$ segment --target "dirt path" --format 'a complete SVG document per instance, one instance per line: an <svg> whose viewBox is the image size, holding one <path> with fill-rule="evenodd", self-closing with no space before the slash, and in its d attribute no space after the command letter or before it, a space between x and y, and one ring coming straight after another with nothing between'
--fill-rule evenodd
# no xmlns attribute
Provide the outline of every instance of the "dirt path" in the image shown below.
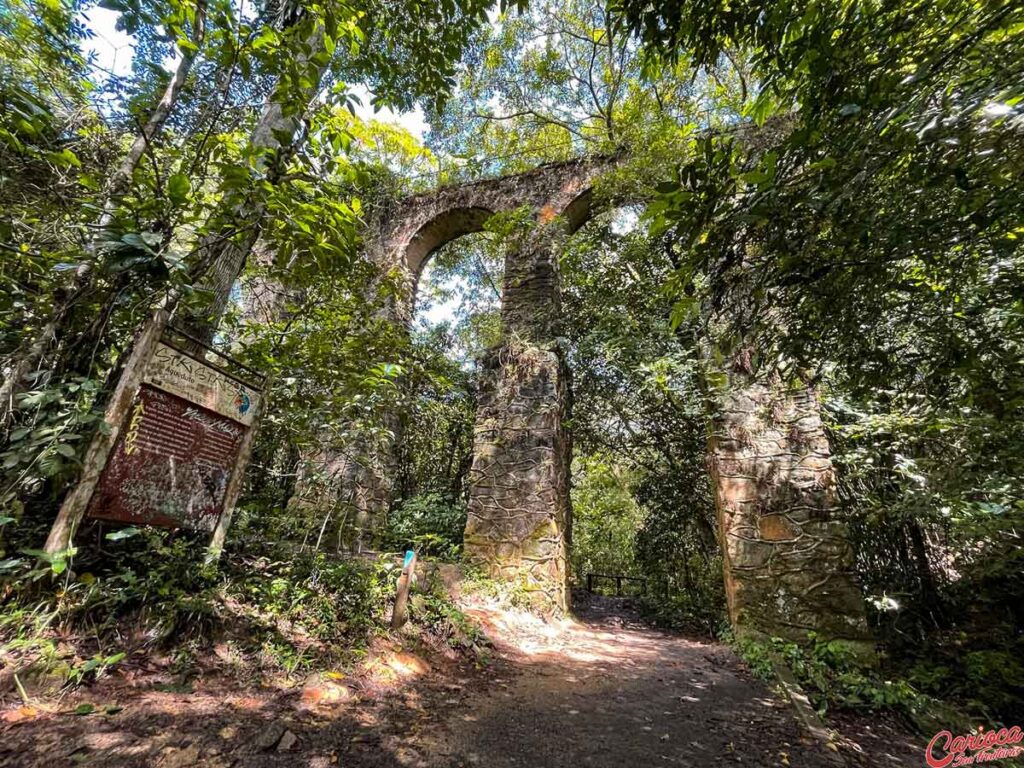
<svg viewBox="0 0 1024 768"><path fill-rule="evenodd" d="M655 631L642 625L620 601L598 598L578 608L580 622L552 627L520 617L511 624L503 614L479 610L475 614L497 641L511 679L496 679L493 689L470 698L467 711L453 713L427 748L423 766L486 766L490 768L550 768L736 765L832 768L846 764L920 765L920 750L896 733L850 721L847 726L869 750L841 740L844 756L833 753L799 727L790 708L750 675L731 651L723 645Z"/></svg>
<svg viewBox="0 0 1024 768"><path fill-rule="evenodd" d="M149 672L113 677L62 702L59 707L21 719L8 708L0 734L0 766L157 766L161 768L283 766L366 768L449 768L480 765L489 768L648 768L652 766L740 765L827 768L845 765L920 766L921 748L882 723L846 720L843 731L861 747L844 741L840 761L798 725L789 706L751 677L727 646L655 631L641 625L621 602L600 599L582 609L581 621L549 624L526 613L509 613L484 604L470 610L496 644L491 661L481 665L425 648L411 651L384 642L363 674L336 684L321 679L311 699L308 687L241 686L211 670L188 692L163 691ZM97 713L82 718L69 714L83 700L97 703Z"/></svg>

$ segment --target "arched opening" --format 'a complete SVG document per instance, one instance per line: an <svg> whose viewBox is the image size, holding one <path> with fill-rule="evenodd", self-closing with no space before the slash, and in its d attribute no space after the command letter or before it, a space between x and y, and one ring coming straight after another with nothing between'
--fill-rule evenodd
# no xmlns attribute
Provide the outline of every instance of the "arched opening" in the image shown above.
<svg viewBox="0 0 1024 768"><path fill-rule="evenodd" d="M419 229L409 242L405 249L405 263L410 272L418 277L423 267L434 252L446 244L463 235L481 231L487 220L495 213L485 208L469 206L450 209L438 214Z"/></svg>
<svg viewBox="0 0 1024 768"><path fill-rule="evenodd" d="M491 232L479 231L457 237L435 250L421 266L416 283L412 329L416 334L441 333L447 338L449 358L467 366L500 340L500 316L504 263L504 256L501 244Z"/></svg>
<svg viewBox="0 0 1024 768"><path fill-rule="evenodd" d="M434 219L414 242L418 249L410 258L417 265L412 316L409 326L410 352L405 404L400 417L400 440L395 443L395 493L386 520L385 534L393 548L412 547L424 555L443 558L455 556L461 550L466 520L481 356L500 340L500 316L504 253L500 239L480 228L490 214L460 217L454 222Z"/></svg>

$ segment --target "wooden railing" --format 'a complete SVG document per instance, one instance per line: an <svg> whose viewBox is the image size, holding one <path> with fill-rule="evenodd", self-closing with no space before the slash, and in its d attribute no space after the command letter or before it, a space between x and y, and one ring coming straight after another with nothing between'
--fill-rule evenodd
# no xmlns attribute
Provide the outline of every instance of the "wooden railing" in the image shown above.
<svg viewBox="0 0 1024 768"><path fill-rule="evenodd" d="M587 592L594 593L594 581L600 579L611 580L615 580L615 593L617 597L622 595L622 586L623 582L640 582L640 594L647 594L647 579L644 577L637 577L613 574L588 573L586 581L587 587Z"/></svg>

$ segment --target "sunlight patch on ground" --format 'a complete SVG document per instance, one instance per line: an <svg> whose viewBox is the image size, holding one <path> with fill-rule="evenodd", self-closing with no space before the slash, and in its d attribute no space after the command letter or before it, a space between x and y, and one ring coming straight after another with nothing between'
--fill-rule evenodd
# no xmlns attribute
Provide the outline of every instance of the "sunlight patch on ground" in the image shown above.
<svg viewBox="0 0 1024 768"><path fill-rule="evenodd" d="M467 614L480 624L496 643L508 646L527 657L543 661L556 657L584 664L606 664L611 666L632 668L639 664L657 663L661 659L663 650L656 637L630 630L613 631L593 628L570 619L546 621L530 612L509 608L493 600L477 600L465 608Z"/></svg>
<svg viewBox="0 0 1024 768"><path fill-rule="evenodd" d="M385 688L389 688L417 678L430 672L431 668L425 661L415 655L384 645L373 650L370 656L362 665L362 672L370 682Z"/></svg>

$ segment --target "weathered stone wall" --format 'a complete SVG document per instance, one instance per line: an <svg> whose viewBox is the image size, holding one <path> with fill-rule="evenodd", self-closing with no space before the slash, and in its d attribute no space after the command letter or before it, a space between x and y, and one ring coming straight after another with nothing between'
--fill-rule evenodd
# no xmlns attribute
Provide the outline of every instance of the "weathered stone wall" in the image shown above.
<svg viewBox="0 0 1024 768"><path fill-rule="evenodd" d="M565 230L564 223L543 209L529 228L511 236L506 258L502 306L502 343L486 360L475 427L465 550L469 558L485 567L492 575L518 582L534 593L535 604L543 610L567 611L569 607L568 552L571 524L569 493L571 442L566 428L571 398L568 371L557 343L560 308L557 279L557 249Z"/></svg>
<svg viewBox="0 0 1024 768"><path fill-rule="evenodd" d="M730 620L737 632L753 632L805 642L809 631L871 647L862 597L853 575L853 554L837 502L836 481L829 442L821 421L819 398L809 385L784 386L776 377L761 383L735 374L730 391L721 398L710 441L710 455L725 570L725 582Z"/></svg>
<svg viewBox="0 0 1024 768"><path fill-rule="evenodd" d="M390 499L392 470L386 462L391 458L388 451L357 438L343 448L338 446L324 446L315 454L305 458L299 472L294 493L289 500L288 508L298 515L304 512L324 521L321 525L325 545L333 545L336 549L358 553L371 548L374 535Z"/></svg>
<svg viewBox="0 0 1024 768"><path fill-rule="evenodd" d="M474 434L474 447L465 548L466 555L493 576L521 584L535 594L535 605L546 610L568 611L569 601L567 561L571 521L569 486L570 440L564 426L568 416L569 390L568 374L557 349L511 342L494 351L486 362Z"/></svg>

